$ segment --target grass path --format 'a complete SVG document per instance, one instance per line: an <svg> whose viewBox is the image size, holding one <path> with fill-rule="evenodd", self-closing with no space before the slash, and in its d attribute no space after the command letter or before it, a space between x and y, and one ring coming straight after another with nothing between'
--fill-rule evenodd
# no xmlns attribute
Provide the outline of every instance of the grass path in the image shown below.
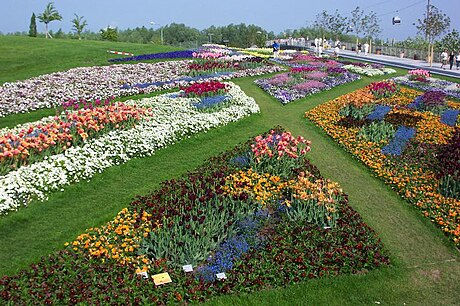
<svg viewBox="0 0 460 306"><path fill-rule="evenodd" d="M61 248L65 241L71 241L86 228L103 224L114 217L117 212L127 205L135 194L145 194L157 188L160 182L180 175L203 163L206 159L276 125L281 125L295 134L299 134L312 141L311 159L324 176L339 182L349 195L350 203L378 233L391 255L393 265L366 274L314 280L282 288L238 296L223 296L208 303L218 305L372 305L379 301L382 305L424 304L429 305L454 305L460 301L460 257L458 252L436 227L376 178L362 165L345 152L323 132L305 119L303 115L308 109L377 80L368 78L283 106L254 85L252 77L234 81L249 95L255 97L261 108L261 113L212 131L194 136L175 145L159 151L152 157L133 160L123 165L110 168L87 182L71 185L63 192L53 194L46 203L32 203L30 207L0 219L0 275L13 274L51 252Z"/></svg>

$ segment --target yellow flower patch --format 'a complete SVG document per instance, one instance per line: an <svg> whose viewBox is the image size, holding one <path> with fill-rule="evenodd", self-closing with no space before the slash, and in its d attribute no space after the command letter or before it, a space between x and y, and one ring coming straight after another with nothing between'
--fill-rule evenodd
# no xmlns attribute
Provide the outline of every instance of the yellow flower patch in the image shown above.
<svg viewBox="0 0 460 306"><path fill-rule="evenodd" d="M352 104L356 106L362 106L366 104L383 104L392 106L392 110L384 117L397 125L399 121L413 125L416 131L415 138L417 142L435 145L442 145L448 143L452 137L455 128L441 123L440 116L430 112L415 111L407 108L421 92L411 89L402 88L394 97L377 100L370 96L368 90L364 88L342 96L316 107L305 114L307 118L323 129L335 140L372 170L403 197L420 208L425 216L430 218L446 233L450 236L456 245L460 245L460 201L456 199L443 197L438 191L439 181L434 173L422 165L417 165L416 160L411 164L405 164L400 161L388 157L381 152L382 147L388 142L376 143L357 137L359 128L347 128L338 124L342 118L339 114L339 110L346 105ZM448 101L448 108L460 109L460 103Z"/></svg>
<svg viewBox="0 0 460 306"><path fill-rule="evenodd" d="M293 184L293 181L284 182L277 176L273 176L267 173L261 174L252 171L252 169L245 171L240 171L234 174L230 175L226 178L226 184L223 188L224 192L230 195L239 195L243 193L247 193L255 200L263 206L267 206L274 201L280 198L280 196L289 186Z"/></svg>

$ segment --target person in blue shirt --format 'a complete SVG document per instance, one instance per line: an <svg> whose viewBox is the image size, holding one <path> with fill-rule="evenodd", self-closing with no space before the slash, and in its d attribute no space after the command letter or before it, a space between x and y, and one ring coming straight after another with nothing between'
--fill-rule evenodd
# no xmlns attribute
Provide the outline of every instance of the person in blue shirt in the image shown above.
<svg viewBox="0 0 460 306"><path fill-rule="evenodd" d="M278 57L279 49L280 51L280 46L276 40L275 40L272 46L273 48L273 52L274 58L277 58Z"/></svg>

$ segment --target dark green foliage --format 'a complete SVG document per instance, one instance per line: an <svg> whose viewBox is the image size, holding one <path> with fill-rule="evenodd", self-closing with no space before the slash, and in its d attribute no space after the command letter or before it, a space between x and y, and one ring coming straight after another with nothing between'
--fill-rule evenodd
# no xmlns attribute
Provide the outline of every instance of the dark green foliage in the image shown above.
<svg viewBox="0 0 460 306"><path fill-rule="evenodd" d="M32 37L37 37L37 32L36 21L36 17L34 13L33 13L31 17L29 29L29 36Z"/></svg>
<svg viewBox="0 0 460 306"><path fill-rule="evenodd" d="M440 169L438 176L441 180L439 188L440 193L445 196L453 198L460 199L460 128L456 126L454 134L452 138L448 144L442 147L438 156L438 160Z"/></svg>
<svg viewBox="0 0 460 306"><path fill-rule="evenodd" d="M115 42L118 41L118 30L109 26L107 28L103 29L100 30L100 33L102 40L106 40Z"/></svg>

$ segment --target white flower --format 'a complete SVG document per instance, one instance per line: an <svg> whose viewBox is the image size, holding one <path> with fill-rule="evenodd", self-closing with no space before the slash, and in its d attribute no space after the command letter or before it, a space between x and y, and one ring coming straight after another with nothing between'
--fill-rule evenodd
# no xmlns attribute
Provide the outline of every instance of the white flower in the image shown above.
<svg viewBox="0 0 460 306"><path fill-rule="evenodd" d="M175 98L168 94L136 101L132 100L124 102L129 105L152 108L152 117L141 121L131 129L112 131L98 138L89 140L82 146L70 148L63 153L51 156L44 161L25 166L0 177L0 213L5 214L27 204L33 199L46 200L48 192L63 190L64 186L72 183L90 179L94 174L102 172L106 168L123 163L133 158L151 156L156 150L174 143L193 134L236 121L253 113L259 112L259 108L254 99L247 96L236 84L228 83L230 88L227 94L231 97L229 104L225 107L212 113L200 112L193 105L194 99L179 97Z"/></svg>

